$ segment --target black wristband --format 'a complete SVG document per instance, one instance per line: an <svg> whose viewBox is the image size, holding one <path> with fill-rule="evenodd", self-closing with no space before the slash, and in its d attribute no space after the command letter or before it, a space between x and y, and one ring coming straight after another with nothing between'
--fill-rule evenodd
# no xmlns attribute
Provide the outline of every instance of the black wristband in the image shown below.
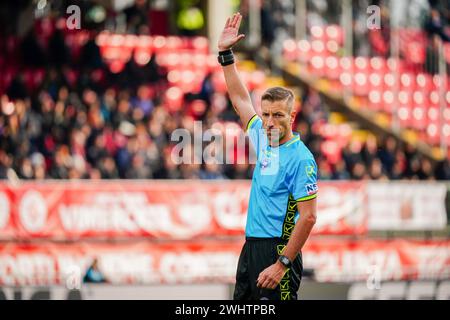
<svg viewBox="0 0 450 320"><path fill-rule="evenodd" d="M219 51L218 55L219 53L219 57L220 56L231 54L233 54L232 50L230 49L232 48L222 51Z"/></svg>
<svg viewBox="0 0 450 320"><path fill-rule="evenodd" d="M220 52L219 51L218 61L222 66L226 66L234 63L234 56L231 51L230 49L229 52L221 51L225 54L220 54Z"/></svg>

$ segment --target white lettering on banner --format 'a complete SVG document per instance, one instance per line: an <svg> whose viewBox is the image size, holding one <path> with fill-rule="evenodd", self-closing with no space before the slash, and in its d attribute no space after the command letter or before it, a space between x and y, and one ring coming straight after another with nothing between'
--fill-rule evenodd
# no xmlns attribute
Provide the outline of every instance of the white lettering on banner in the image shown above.
<svg viewBox="0 0 450 320"><path fill-rule="evenodd" d="M53 257L43 254L19 254L15 256L7 255L0 255L0 284L9 285L37 285L51 283L55 283L55 262Z"/></svg>
<svg viewBox="0 0 450 320"><path fill-rule="evenodd" d="M325 250L320 252L310 251L306 254L303 255L304 267L306 268L310 268L315 270L315 276L318 281L335 281L338 277L342 275L339 253L331 252Z"/></svg>
<svg viewBox="0 0 450 320"><path fill-rule="evenodd" d="M161 276L164 282L171 283L179 282L184 283L188 282L209 280L218 278L231 280L235 275L235 270L237 263L238 255L231 253L222 253L204 253L192 254L188 253L176 254L164 254L161 258L159 268Z"/></svg>
<svg viewBox="0 0 450 320"><path fill-rule="evenodd" d="M47 217L48 211L46 202L42 195L38 191L30 190L25 193L20 200L19 207L19 213L20 221L23 227L28 231L33 233L41 231L45 226L47 221Z"/></svg>
<svg viewBox="0 0 450 320"><path fill-rule="evenodd" d="M375 251L371 252L355 251L346 251L335 253L324 251L320 252L310 252L304 255L304 266L307 268L312 268L316 270L315 274L318 281L366 281L368 276L366 271L373 266L379 266L381 279L401 279L403 275L402 268L402 263L396 251Z"/></svg>
<svg viewBox="0 0 450 320"><path fill-rule="evenodd" d="M107 231L111 230L118 231L137 231L138 229L131 219L129 212L123 208L113 205L108 207L104 207L92 205L70 205L72 206L61 205L59 208L59 214L65 230L75 232L83 232L92 230L97 231Z"/></svg>
<svg viewBox="0 0 450 320"><path fill-rule="evenodd" d="M445 206L445 198L447 190L445 184L431 183L412 184L398 183L378 183L372 182L367 185L368 205L368 215L369 213L368 226L370 230L411 230L440 229L444 228L447 222Z"/></svg>
<svg viewBox="0 0 450 320"><path fill-rule="evenodd" d="M83 275L94 257L98 258L100 269L111 282L119 284L146 283L183 283L208 281L233 282L240 249L243 244L236 242L225 244L221 243L189 242L177 244L153 244L142 242L135 244L102 244L87 242L68 245L48 243L30 246L9 243L0 245L0 285L14 285L65 284L67 273L73 265L78 267ZM372 267L380 271L376 278L382 281L404 279L449 279L450 248L449 241L440 241L436 244L404 240L382 241L368 240L348 241L312 240L304 250L304 267L314 269L317 281L322 282L330 281L343 282L361 281L366 288L367 280L372 281L366 271Z"/></svg>
<svg viewBox="0 0 450 320"><path fill-rule="evenodd" d="M180 218L184 225L186 225L193 233L197 233L208 230L208 229L211 224L212 216L208 207L202 204L182 204L178 209L178 213Z"/></svg>
<svg viewBox="0 0 450 320"><path fill-rule="evenodd" d="M244 192L228 192L222 192L218 193L214 196L213 201L215 217L217 221L220 226L226 229L234 229L243 230L245 226L246 218L246 211L242 209L241 205L242 201L248 201L248 195L249 189Z"/></svg>
<svg viewBox="0 0 450 320"><path fill-rule="evenodd" d="M153 232L162 231L167 232L170 234L173 223L171 216L170 209L167 205L161 204L154 204L156 205L139 206L135 206L132 211L133 213L134 219L139 227L148 232Z"/></svg>
<svg viewBox="0 0 450 320"><path fill-rule="evenodd" d="M180 219L181 225L174 220L168 205L164 204L149 204L146 195L142 193L100 193L94 198L92 203L84 204L73 204L69 205L65 204L58 207L58 212L64 229L70 232L103 231L132 232L138 232L142 230L151 233L158 233L162 232L177 238L189 238L208 229L212 218L208 207L201 204L185 204L177 208Z"/></svg>
<svg viewBox="0 0 450 320"><path fill-rule="evenodd" d="M418 278L423 279L433 277L443 277L450 278L450 269L448 265L448 261L450 261L450 247L447 245L442 245L444 246L433 248L426 248L428 247L417 248L416 253L419 257L418 262Z"/></svg>
<svg viewBox="0 0 450 320"><path fill-rule="evenodd" d="M343 190L333 187L325 186L321 188L320 195L320 199L317 216L317 222L314 228L316 233L325 228L329 228L331 230L338 231L341 227L339 223L341 221L352 227L363 225L363 221L365 217L364 212L364 194L361 189L351 189L348 191Z"/></svg>
<svg viewBox="0 0 450 320"><path fill-rule="evenodd" d="M10 203L8 197L2 192L0 192L0 229L5 228L7 225L9 220L10 210Z"/></svg>
<svg viewBox="0 0 450 320"><path fill-rule="evenodd" d="M408 300L423 300L427 299L446 300L450 300L450 281L443 281L439 282L435 281L412 281L410 282L400 281L398 282L385 282L381 284L380 290L371 290L366 287L364 283L355 283L351 285L348 291L347 298L350 300L364 300L368 299L385 300L403 299Z"/></svg>
<svg viewBox="0 0 450 320"><path fill-rule="evenodd" d="M155 270L153 256L146 253L129 253L125 254L119 253L100 254L98 258L99 264L99 268L104 274L107 279L113 283L150 283L160 281L159 276Z"/></svg>
<svg viewBox="0 0 450 320"><path fill-rule="evenodd" d="M402 268L402 264L397 252L389 250L367 252L359 251L347 251L342 253L342 262L343 270L347 272L350 275L355 274L355 275L367 277L366 270L372 266L378 266L381 270L381 279L401 279L403 275Z"/></svg>

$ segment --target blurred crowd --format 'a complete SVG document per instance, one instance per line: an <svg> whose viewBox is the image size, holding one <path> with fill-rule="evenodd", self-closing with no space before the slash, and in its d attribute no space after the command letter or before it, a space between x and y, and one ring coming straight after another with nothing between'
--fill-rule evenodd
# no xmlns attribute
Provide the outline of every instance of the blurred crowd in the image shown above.
<svg viewBox="0 0 450 320"><path fill-rule="evenodd" d="M323 150L324 137L320 132L318 123L327 123L329 115L327 106L321 99L319 94L313 90L308 90L302 98L303 103L297 118L295 128L301 135L302 139L314 155L319 168L319 176L321 180L344 180L348 179L357 180L397 180L401 179L420 180L450 180L450 163L448 159L435 163L418 152L414 146L398 142L398 140L391 136L377 137L371 134L364 139L355 136L351 137L336 157L329 158L324 155Z"/></svg>
<svg viewBox="0 0 450 320"><path fill-rule="evenodd" d="M171 141L171 133L178 128L184 128L192 132L196 120L202 121L203 130L238 123L238 118L225 94L215 91L210 75L206 75L199 92L184 94L182 108L172 109L165 98L167 87L167 70L158 65L155 54L146 65L138 65L132 57L121 72L112 73L102 60L99 49L93 39L85 43L76 58L69 52L64 40L64 35L56 29L49 38L46 47L39 40L33 28L29 33L20 39L15 58L7 61L18 64L18 71L0 99L0 179L251 179L253 166L248 163L248 149L245 155L247 162L237 165L235 153L230 164L222 165L211 163L177 164L171 155L176 142ZM315 155L319 168L320 179L376 179L450 179L450 167L448 161L437 164L422 156L412 147L399 144L393 137L377 138L371 137L364 142L352 140L346 145L335 161L331 161L320 152L323 139L313 124L328 121L327 107L315 91L307 91L301 96L302 101L295 124L295 130L301 134L302 139ZM27 84L22 71L28 68L44 68L43 80L32 91Z"/></svg>

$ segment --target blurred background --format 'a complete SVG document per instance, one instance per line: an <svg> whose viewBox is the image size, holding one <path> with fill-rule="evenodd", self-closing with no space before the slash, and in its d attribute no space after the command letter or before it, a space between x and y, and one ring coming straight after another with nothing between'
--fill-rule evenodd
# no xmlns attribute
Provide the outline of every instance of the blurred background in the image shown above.
<svg viewBox="0 0 450 320"><path fill-rule="evenodd" d="M247 206L253 167L247 140L244 150L232 143L243 130L230 103L217 55L216 43L227 17L238 10L244 17L241 30L247 37L235 49L241 74L258 112L261 96L267 87L283 85L295 92L297 113L294 128L314 155L319 167L318 221L303 251L304 272L299 299L450 299L450 148L450 1L414 0L379 1L359 0L231 0L126 0L82 1L20 0L0 2L0 299L231 299L237 262L243 242ZM175 164L171 154L176 145L170 134L179 127L194 133L192 144L220 146L227 164ZM196 121L201 121L201 129L222 132L221 141L206 142L195 135Z"/></svg>

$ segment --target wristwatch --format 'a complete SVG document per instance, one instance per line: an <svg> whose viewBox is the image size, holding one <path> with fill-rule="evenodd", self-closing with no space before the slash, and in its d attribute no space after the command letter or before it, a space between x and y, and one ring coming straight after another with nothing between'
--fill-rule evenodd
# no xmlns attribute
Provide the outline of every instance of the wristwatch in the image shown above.
<svg viewBox="0 0 450 320"><path fill-rule="evenodd" d="M288 257L287 257L283 255L281 255L278 260L287 268L290 268L292 264Z"/></svg>

